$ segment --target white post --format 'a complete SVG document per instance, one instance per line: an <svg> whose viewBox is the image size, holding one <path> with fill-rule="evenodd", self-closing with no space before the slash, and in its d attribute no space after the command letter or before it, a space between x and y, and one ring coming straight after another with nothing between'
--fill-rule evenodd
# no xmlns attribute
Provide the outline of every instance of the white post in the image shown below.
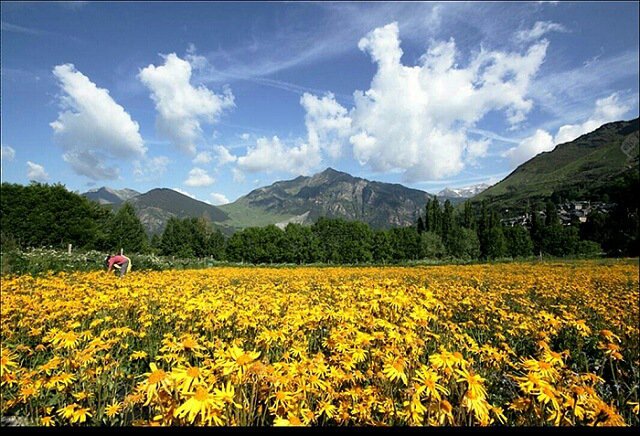
<svg viewBox="0 0 640 436"><path fill-rule="evenodd" d="M72 248L72 244L68 244L68 255L71 255Z"/></svg>
<svg viewBox="0 0 640 436"><path fill-rule="evenodd" d="M120 255L123 255L123 248L121 248L120 253Z"/></svg>

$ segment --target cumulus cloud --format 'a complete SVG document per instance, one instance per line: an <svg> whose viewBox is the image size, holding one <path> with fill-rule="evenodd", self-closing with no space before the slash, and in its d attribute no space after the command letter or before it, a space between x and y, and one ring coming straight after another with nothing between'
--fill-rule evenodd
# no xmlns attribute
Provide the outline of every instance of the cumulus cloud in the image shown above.
<svg viewBox="0 0 640 436"><path fill-rule="evenodd" d="M554 31L559 32L567 32L568 30L563 26L561 24L549 21L537 21L531 29L525 30L520 31L515 34L515 39L520 42L529 42L540 38L547 33Z"/></svg>
<svg viewBox="0 0 640 436"><path fill-rule="evenodd" d="M4 145L3 144L0 148L1 152L0 158L0 173L1 175L4 171L4 163L13 161L15 157L15 151L12 147Z"/></svg>
<svg viewBox="0 0 640 436"><path fill-rule="evenodd" d="M587 120L580 124L570 124L561 126L553 137L546 131L539 129L532 135L526 138L517 146L506 151L502 156L509 158L511 165L515 167L544 151L551 151L556 145L572 141L584 134L593 131L604 124L610 122L619 120L626 113L631 109L631 105L621 101L618 93L614 93L607 97L597 100L595 104L594 112Z"/></svg>
<svg viewBox="0 0 640 436"><path fill-rule="evenodd" d="M169 158L165 156L158 156L156 157L135 161L134 164L133 174L137 181L149 181L156 180L166 173L167 168L170 162Z"/></svg>
<svg viewBox="0 0 640 436"><path fill-rule="evenodd" d="M470 58L466 67L459 66L455 40L433 42L414 67L403 65L398 26L396 22L373 30L358 42L359 49L368 54L378 67L368 90L354 92L354 105L349 111L337 102L331 92L319 97L305 92L299 102L305 110L306 140L299 139L297 146L286 146L277 138L262 138L236 161L240 169L248 172L265 171L284 171L304 175L320 164L324 156L339 157L345 145L350 144L353 155L359 163L377 171L402 173L405 181L414 182L441 178L459 173L467 165L476 165L478 160L487 154L489 140L471 141L466 133L490 111L502 111L513 128L525 120L534 103L528 97L530 83L545 58L548 41L544 40L533 44L523 53L481 50Z"/></svg>
<svg viewBox="0 0 640 436"><path fill-rule="evenodd" d="M223 194L214 192L210 194L211 202L214 205L219 205L226 204L230 202L226 196Z"/></svg>
<svg viewBox="0 0 640 436"><path fill-rule="evenodd" d="M236 161L240 170L252 173L264 171L269 172L285 172L293 174L309 174L321 164L325 153L334 159L339 157L342 153L342 148L351 131L351 120L346 109L336 102L333 93L328 93L322 97L317 97L305 92L300 99L300 103L305 111L305 123L307 131L306 141L299 138L296 145L290 146L286 145L276 136L271 138L261 137L256 140L255 146L248 148L245 155L237 157L232 155L222 146L217 147L219 165ZM239 171L234 174L234 179L245 180Z"/></svg>
<svg viewBox="0 0 640 436"><path fill-rule="evenodd" d="M199 152L193 160L192 162L195 164L206 164L212 161L212 156L211 152L207 151L202 151L204 152Z"/></svg>
<svg viewBox="0 0 640 436"><path fill-rule="evenodd" d="M232 173L232 177L234 182L237 183L244 183L246 178L243 172L239 169L235 167L231 169Z"/></svg>
<svg viewBox="0 0 640 436"><path fill-rule="evenodd" d="M349 113L352 123L352 134L349 139L355 157L361 165L368 165L375 171L401 171L405 181L413 182L441 178L459 173L467 163L472 164L486 153L489 143L472 141L467 136L467 129L471 128L491 110L503 111L512 126L522 122L532 107L532 102L527 96L530 81L539 68L545 56L548 42L544 41L532 45L524 54L482 50L471 58L466 67L460 67L456 61L458 56L454 40L433 42L415 67L401 64L402 51L396 22L376 29L360 40L358 47L369 54L378 67L369 90L354 92L355 106Z"/></svg>
<svg viewBox="0 0 640 436"><path fill-rule="evenodd" d="M42 165L37 164L29 161L27 163L27 176L29 180L40 182L46 182L49 178L49 176Z"/></svg>
<svg viewBox="0 0 640 436"><path fill-rule="evenodd" d="M73 64L63 64L55 67L52 72L59 82L62 93L60 103L62 110L58 115L58 119L50 124L54 132L54 137L65 151L63 157L76 173L94 180L105 179L114 179L118 177L118 169L108 163L110 159L122 160L144 156L146 149L139 131L139 126L122 107L113 100L106 89L97 87L88 77L76 70Z"/></svg>
<svg viewBox="0 0 640 436"><path fill-rule="evenodd" d="M237 158L238 167L243 171L252 173L264 171L268 173L277 172L286 172L307 175L320 164L322 158L319 147L305 143L301 143L296 146L286 146L277 136L273 136L271 139L264 137L258 139L255 146L248 148L246 155Z"/></svg>
<svg viewBox="0 0 640 436"><path fill-rule="evenodd" d="M2 161L12 161L15 157L15 151L12 147L3 145L0 147L1 153L0 158L1 156Z"/></svg>
<svg viewBox="0 0 640 436"><path fill-rule="evenodd" d="M215 153L216 151L217 166L221 166L236 161L237 157L233 155L229 152L227 148L221 145L219 145L214 147Z"/></svg>
<svg viewBox="0 0 640 436"><path fill-rule="evenodd" d="M197 187L209 186L215 183L215 179L208 174L205 170L197 167L192 169L189 173L187 180L183 183L188 186Z"/></svg>
<svg viewBox="0 0 640 436"><path fill-rule="evenodd" d="M196 200L198 199L192 194L179 188L175 187L174 186L173 190L187 196Z"/></svg>
<svg viewBox="0 0 640 436"><path fill-rule="evenodd" d="M195 87L190 83L192 72L192 65L189 61L179 58L174 52L163 57L165 64L158 66L150 65L140 71L138 76L141 81L151 92L151 97L158 113L156 121L156 126L160 134L173 142L178 147L193 155L196 151L195 142L200 138L202 133L201 122L212 124L216 122L224 110L235 107L234 97L229 89L225 88L221 95L216 94L203 85ZM189 59L197 65L196 58L191 54Z"/></svg>
<svg viewBox="0 0 640 436"><path fill-rule="evenodd" d="M553 137L547 131L538 128L534 134L522 140L521 142L517 147L513 147L506 151L502 156L509 158L512 167L515 167L542 152L550 151L554 148L555 144Z"/></svg>
<svg viewBox="0 0 640 436"><path fill-rule="evenodd" d="M109 166L106 164L104 154L98 151L90 150L74 150L63 153L63 160L68 163L77 174L83 175L94 180L112 180L119 178L119 169L113 165Z"/></svg>
<svg viewBox="0 0 640 436"><path fill-rule="evenodd" d="M351 120L346 109L335 101L335 97L332 93L328 93L321 98L315 96L305 92L300 99L300 103L305 110L305 123L307 130L309 148L316 149L325 149L331 158L341 157L342 149L343 140L349 136L351 128Z"/></svg>

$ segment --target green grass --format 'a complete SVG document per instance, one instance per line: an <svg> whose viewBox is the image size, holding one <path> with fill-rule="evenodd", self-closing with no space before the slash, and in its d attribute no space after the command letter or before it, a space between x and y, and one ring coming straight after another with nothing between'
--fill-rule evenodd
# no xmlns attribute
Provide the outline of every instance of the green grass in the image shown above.
<svg viewBox="0 0 640 436"><path fill-rule="evenodd" d="M241 200L236 202L224 205L218 207L228 214L229 219L216 223L218 225L237 230L247 227L260 227L284 221L294 216L290 214L276 214L248 205Z"/></svg>

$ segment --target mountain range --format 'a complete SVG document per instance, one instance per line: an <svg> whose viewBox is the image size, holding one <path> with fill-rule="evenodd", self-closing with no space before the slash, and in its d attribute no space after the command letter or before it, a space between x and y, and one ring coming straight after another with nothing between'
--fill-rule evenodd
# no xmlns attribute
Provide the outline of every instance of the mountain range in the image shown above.
<svg viewBox="0 0 640 436"><path fill-rule="evenodd" d="M484 183L479 184L461 188L446 188L438 192L437 196L440 197L453 200L454 199L463 199L463 200L471 198L477 195L490 187L491 185Z"/></svg>
<svg viewBox="0 0 640 436"><path fill-rule="evenodd" d="M396 184L365 180L331 168L311 176L302 176L256 189L228 204L216 206L200 201L170 189L161 188L142 193L129 189L116 190L105 187L83 193L87 198L116 209L126 201L131 202L149 235L161 233L170 217L202 217L228 236L241 228L274 224L282 228L288 223L312 224L321 216L363 221L375 228L384 228L413 225L433 194ZM639 119L609 123L570 142L557 145L552 151L539 154L518 167L503 180L492 186L481 184L458 189L445 188L436 195L441 201L451 200L454 205L469 200L475 203L484 200L489 204L503 208L524 208L528 201L542 200L556 193L570 193L577 197L606 192L613 180L626 171L638 171L638 141Z"/></svg>
<svg viewBox="0 0 640 436"><path fill-rule="evenodd" d="M626 172L638 172L640 119L636 118L632 120L608 123L589 133L585 134L570 142L559 144L551 151L541 153L522 164L501 181L473 197L472 202L486 200L488 204L505 209L523 209L528 202L541 201L552 196L554 192L564 197L570 196L578 198L599 197L611 190L614 180Z"/></svg>

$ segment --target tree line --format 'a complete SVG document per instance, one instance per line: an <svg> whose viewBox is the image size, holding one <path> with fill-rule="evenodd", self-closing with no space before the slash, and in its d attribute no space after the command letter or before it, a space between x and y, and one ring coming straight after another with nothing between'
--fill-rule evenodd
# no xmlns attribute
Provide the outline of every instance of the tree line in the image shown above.
<svg viewBox="0 0 640 436"><path fill-rule="evenodd" d="M50 185L32 182L29 186L2 183L0 193L1 240L3 251L12 246L19 248L50 246L65 249L69 243L78 248L93 249L108 252L149 253L180 258L208 258L222 261L256 263L328 263L332 264L393 263L429 259L487 260L510 257L526 257L543 254L554 256L592 255L604 252L609 255L637 256L638 210L634 192L638 180L622 180L613 196L617 202L610 214L592 214L585 224L561 225L554 202L547 199L542 217L540 204L530 206L530 224L526 227L518 225L512 227L503 225L499 211L483 202L478 205L467 202L456 210L448 199L442 205L436 196L428 201L414 226L386 229L372 229L367 223L321 217L311 226L290 223L283 229L273 225L241 229L229 237L202 218L170 218L162 234L154 234L149 238L132 205L126 202L116 212L68 190L61 184Z"/></svg>

